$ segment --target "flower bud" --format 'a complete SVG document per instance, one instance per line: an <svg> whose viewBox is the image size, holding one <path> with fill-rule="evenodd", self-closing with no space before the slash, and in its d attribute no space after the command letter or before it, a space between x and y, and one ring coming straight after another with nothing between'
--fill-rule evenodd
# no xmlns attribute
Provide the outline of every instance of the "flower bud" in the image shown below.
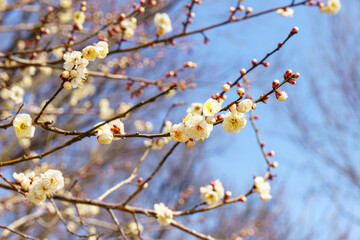
<svg viewBox="0 0 360 240"><path fill-rule="evenodd" d="M238 112L243 113L249 112L252 108L253 104L253 101L249 99L245 99L245 100L240 101L236 109Z"/></svg>
<svg viewBox="0 0 360 240"><path fill-rule="evenodd" d="M278 162L275 161L271 163L271 167L276 168L278 167Z"/></svg>
<svg viewBox="0 0 360 240"><path fill-rule="evenodd" d="M244 88L241 88L237 89L237 92L238 96L242 97L242 95L243 97L245 93L245 89Z"/></svg>
<svg viewBox="0 0 360 240"><path fill-rule="evenodd" d="M229 91L231 86L229 84L225 83L222 87L223 91L225 92Z"/></svg>
<svg viewBox="0 0 360 240"><path fill-rule="evenodd" d="M185 145L190 148L194 146L195 142L194 140L190 138L189 140L185 142Z"/></svg>
<svg viewBox="0 0 360 240"><path fill-rule="evenodd" d="M269 151L267 155L270 156L275 156L275 152L276 151L272 150L270 151Z"/></svg>
<svg viewBox="0 0 360 240"><path fill-rule="evenodd" d="M205 119L208 124L214 124L216 121L215 117L213 116L206 116Z"/></svg>
<svg viewBox="0 0 360 240"><path fill-rule="evenodd" d="M255 66L257 63L257 59L253 59L252 61L252 65Z"/></svg>
<svg viewBox="0 0 360 240"><path fill-rule="evenodd" d="M72 86L70 82L67 81L63 83L63 88L67 90L71 90L72 88Z"/></svg>
<svg viewBox="0 0 360 240"><path fill-rule="evenodd" d="M266 61L261 63L263 64L262 65L265 67L269 67L270 63Z"/></svg>
<svg viewBox="0 0 360 240"><path fill-rule="evenodd" d="M278 80L274 80L272 83L272 88L274 89L278 87L279 87L280 83L280 81Z"/></svg>
<svg viewBox="0 0 360 240"><path fill-rule="evenodd" d="M288 82L293 85L297 84L296 83L296 80L294 79L290 79Z"/></svg>
<svg viewBox="0 0 360 240"><path fill-rule="evenodd" d="M284 79L285 79L291 76L292 74L292 70L290 69L288 70L284 73Z"/></svg>
<svg viewBox="0 0 360 240"><path fill-rule="evenodd" d="M292 77L296 79L300 77L300 73L296 72L297 73L294 73Z"/></svg>
<svg viewBox="0 0 360 240"><path fill-rule="evenodd" d="M269 95L268 95L265 97L264 98L265 94L263 94L259 97L263 99L261 101L266 104L267 99L268 101Z"/></svg>
<svg viewBox="0 0 360 240"><path fill-rule="evenodd" d="M246 202L247 199L246 196L241 196L239 199L239 201L244 202Z"/></svg>
<svg viewBox="0 0 360 240"><path fill-rule="evenodd" d="M299 28L295 26L291 31L291 34L295 34L298 33L299 29Z"/></svg>
<svg viewBox="0 0 360 240"><path fill-rule="evenodd" d="M62 76L64 79L68 79L70 75L69 71L64 71L62 72Z"/></svg>
<svg viewBox="0 0 360 240"><path fill-rule="evenodd" d="M285 91L281 91L279 90L277 91L276 92L276 98L280 101L284 101L286 100L288 96Z"/></svg>
<svg viewBox="0 0 360 240"><path fill-rule="evenodd" d="M72 78L76 78L77 76L78 75L76 70L71 70L70 75Z"/></svg>
<svg viewBox="0 0 360 240"><path fill-rule="evenodd" d="M217 115L216 120L217 118L217 121L223 120L224 118L224 114L221 114Z"/></svg>
<svg viewBox="0 0 360 240"><path fill-rule="evenodd" d="M232 192L230 191L226 191L225 194L225 198L226 200L230 198L232 196Z"/></svg>
<svg viewBox="0 0 360 240"><path fill-rule="evenodd" d="M247 69L243 68L240 70L241 75L245 75L247 71L245 70Z"/></svg>
<svg viewBox="0 0 360 240"><path fill-rule="evenodd" d="M248 7L246 13L252 13L253 12L253 8L252 7Z"/></svg>

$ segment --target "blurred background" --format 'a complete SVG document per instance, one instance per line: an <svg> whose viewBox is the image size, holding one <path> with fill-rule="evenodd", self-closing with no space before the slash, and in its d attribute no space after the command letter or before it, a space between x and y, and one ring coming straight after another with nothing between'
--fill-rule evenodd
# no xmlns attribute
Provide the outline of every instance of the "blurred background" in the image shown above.
<svg viewBox="0 0 360 240"><path fill-rule="evenodd" d="M247 76L251 81L251 94L256 98L270 90L273 79L281 79L287 68L302 74L295 85L286 84L282 88L290 97L282 103L271 96L266 105L259 102L254 114L259 116L257 123L266 151L274 150L276 154L271 160L279 162L279 167L273 170L275 177L271 183L273 199L263 203L257 195L251 195L246 203L235 203L207 212L179 218L184 224L201 232L223 239L359 239L360 209L358 201L360 192L359 141L359 84L360 72L357 66L360 56L357 37L360 33L357 24L360 3L355 0L342 1L342 8L337 15L321 14L317 6L295 6L293 18L284 18L275 12L207 31L208 44L203 44L204 36L197 34L177 40L175 46L165 45L128 52L112 54L102 62L98 61L88 66L91 71L118 73L155 80L165 77L167 72L181 68L186 61L197 62L197 68L184 70L174 79L197 84L196 88L178 92L170 98L163 98L136 111L123 121L127 133L134 133L139 129L141 121L150 122L142 131L159 132L169 109L172 110L166 120L177 123L185 116L187 107L194 102L204 103L213 93L220 92L222 84L237 79L240 68L250 68L252 58L261 59L285 39L295 25L301 30L280 51L269 58L270 67L259 67ZM249 122L240 134L226 134L219 126L214 128L210 138L190 149L181 144L147 188L129 204L149 208L160 201L179 210L187 209L200 202L199 187L218 179L236 196L246 192L252 187L254 175L262 177L267 167L256 140L255 133ZM73 195L95 198L111 186L127 177L146 149L142 139L129 139L117 141L110 145L99 145L95 138L87 138L36 162L32 161L1 169L2 173L11 178L12 173L36 168L38 172L51 166L62 170ZM125 81L89 76L89 82L84 89L62 92L44 117L56 120L55 125L63 129L87 130L107 116L160 92L155 86L144 88L137 83L130 85ZM39 18L45 15L47 5L60 6L56 1L8 1L8 6L20 5L1 11L0 35L3 40L0 45L1 52L8 53L34 47L33 37L37 34ZM35 217L17 228L43 239L61 239L66 230L49 211L34 207L17 194L0 189L0 224L8 225L31 213ZM61 61L51 70L37 67L35 73L27 74L25 69L4 68L0 74L2 86L10 87L15 84L21 84L25 90L23 112L37 113L42 102L50 98L59 86L62 66ZM41 153L66 141L69 137L47 132L38 127L31 143L19 143L11 128L0 132L0 159L4 161L34 152ZM154 39L153 16L155 12L167 12L172 20L174 32L181 32L187 1L163 1L156 8L139 15L137 33L120 47L127 48L147 39ZM115 1L88 1L87 19L83 30L75 34L81 39L121 12L131 12L133 1ZM196 15L188 30L194 30L226 20L230 15L228 9L236 4L235 0L203 0L202 4L193 8ZM49 24L50 34L41 39L39 46L58 46L71 30L71 19L67 22L63 19L70 9L59 8L58 17ZM158 228L157 223L139 215L139 220L146 230L141 234L144 239L195 239L177 230ZM151 151L139 170L139 176L146 178L173 143L170 142L161 149ZM98 213L84 213L88 226L95 226L98 232L105 231L104 239L115 238L116 234L92 219L112 222L106 210ZM290 0L246 0L241 4L253 7L254 13L290 4ZM119 202L136 189L131 183L108 198L108 202ZM8 100L0 99L0 109L2 117L16 113L18 105ZM125 225L132 221L132 215L117 212L121 224ZM73 47L76 51L99 40L95 37ZM101 98L108 99L110 112L101 113ZM67 219L77 225L79 233L89 231L69 215ZM42 57L52 60L58 59L55 52L50 52ZM234 91L229 93L227 103L237 98ZM65 212L70 206L59 203L59 208ZM73 1L73 9L78 9L80 1ZM171 105L180 102L185 103L172 109ZM110 40L112 49L116 49L115 40ZM136 89L142 89L143 93L136 97ZM9 239L17 239L16 235L9 234ZM106 29L100 35L107 36ZM70 234L69 239L77 238Z"/></svg>

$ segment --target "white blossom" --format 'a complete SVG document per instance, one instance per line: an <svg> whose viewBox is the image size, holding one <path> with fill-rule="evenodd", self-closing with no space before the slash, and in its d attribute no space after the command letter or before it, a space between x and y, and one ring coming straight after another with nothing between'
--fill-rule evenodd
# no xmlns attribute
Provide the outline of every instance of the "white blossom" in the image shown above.
<svg viewBox="0 0 360 240"><path fill-rule="evenodd" d="M271 199L272 197L270 194L271 188L270 183L267 181L262 177L256 177L254 180L254 187L253 191L260 194L260 196L263 201L267 201Z"/></svg>
<svg viewBox="0 0 360 240"><path fill-rule="evenodd" d="M74 67L74 66L78 64L82 56L82 53L78 51L74 51L72 52L66 52L63 56L64 61L65 59L64 66L63 64L64 69L70 72Z"/></svg>
<svg viewBox="0 0 360 240"><path fill-rule="evenodd" d="M23 100L25 92L24 92L23 88L20 87L16 85L14 85L10 90L9 98L15 102L15 104L19 104L23 103Z"/></svg>
<svg viewBox="0 0 360 240"><path fill-rule="evenodd" d="M210 98L204 103L203 108L203 115L206 116L213 116L221 110L221 103L216 100Z"/></svg>
<svg viewBox="0 0 360 240"><path fill-rule="evenodd" d="M164 205L164 203L160 203L158 204L154 204L154 210L156 214L157 220L160 225L170 225L173 220L173 212L169 208Z"/></svg>
<svg viewBox="0 0 360 240"><path fill-rule="evenodd" d="M341 7L341 3L340 0L329 0L326 5L321 6L320 11L323 12L327 13L328 14L336 14L340 11Z"/></svg>
<svg viewBox="0 0 360 240"><path fill-rule="evenodd" d="M246 115L242 113L237 113L227 112L223 120L222 125L223 130L228 133L239 133L246 125L247 124Z"/></svg>
<svg viewBox="0 0 360 240"><path fill-rule="evenodd" d="M144 229L144 227L139 223L134 222L130 222L127 227L129 231L129 233L134 235L138 235L138 233L143 231Z"/></svg>
<svg viewBox="0 0 360 240"><path fill-rule="evenodd" d="M17 137L20 138L31 138L34 136L35 128L36 127L32 126L32 120L29 114L22 113L24 114L18 114L15 118L13 122L14 131Z"/></svg>
<svg viewBox="0 0 360 240"><path fill-rule="evenodd" d="M245 99L245 100L240 101L237 106L236 109L239 113L244 113L248 112L252 109L253 103L253 101L249 99Z"/></svg>
<svg viewBox="0 0 360 240"><path fill-rule="evenodd" d="M193 117L190 113L191 116L186 119L184 119L185 125L185 133L189 138L193 138L197 141L202 141L210 136L210 134L213 129L213 125L207 123L204 116L198 115L194 115Z"/></svg>
<svg viewBox="0 0 360 240"><path fill-rule="evenodd" d="M173 125L171 129L170 134L171 139L172 139L179 142L186 142L189 138L185 133L185 125L184 123L181 123Z"/></svg>
<svg viewBox="0 0 360 240"><path fill-rule="evenodd" d="M96 47L97 57L100 59L102 59L106 57L109 51L108 47L108 43L104 41L100 41L96 44L95 49Z"/></svg>
<svg viewBox="0 0 360 240"><path fill-rule="evenodd" d="M82 51L82 53L83 57L89 61L94 61L96 59L97 53L95 46L89 46L85 47Z"/></svg>
<svg viewBox="0 0 360 240"><path fill-rule="evenodd" d="M210 185L208 185L201 187L200 188L201 198L203 198L206 203L209 204L214 204L220 201L224 198L224 189L221 182L218 180L217 180Z"/></svg>
<svg viewBox="0 0 360 240"><path fill-rule="evenodd" d="M287 7L285 8L281 8L277 9L276 13L277 11L277 15L278 13L280 16L287 17L293 17L294 10L291 8Z"/></svg>
<svg viewBox="0 0 360 240"><path fill-rule="evenodd" d="M65 9L67 9L71 7L72 5L72 0L60 0L60 6Z"/></svg>
<svg viewBox="0 0 360 240"><path fill-rule="evenodd" d="M64 187L64 179L61 172L59 170L55 170L49 169L51 170L47 170L44 174L41 174L41 179L43 183L43 184L47 190L46 191L46 195L51 195L53 194Z"/></svg>
<svg viewBox="0 0 360 240"><path fill-rule="evenodd" d="M74 17L74 22L78 25L82 26L84 24L86 17L84 12L82 11L76 11L74 14L73 19Z"/></svg>
<svg viewBox="0 0 360 240"><path fill-rule="evenodd" d="M130 38L135 32L137 25L137 19L134 17L129 18L131 19L126 19L121 22L121 28L125 29L124 30L124 35L126 38Z"/></svg>
<svg viewBox="0 0 360 240"><path fill-rule="evenodd" d="M37 205L41 205L46 199L46 195L45 193L43 184L41 180L40 179L36 179L29 188L29 192L27 195L28 200L32 202L33 204Z"/></svg>
<svg viewBox="0 0 360 240"><path fill-rule="evenodd" d="M155 32L159 35L163 35L164 34L172 31L172 27L170 18L169 18L168 14L164 13L156 13L154 19L155 26L157 27L157 32Z"/></svg>
<svg viewBox="0 0 360 240"><path fill-rule="evenodd" d="M187 113L196 114L200 114L201 116L202 112L203 104L201 103L193 103L187 108L186 112L187 110Z"/></svg>
<svg viewBox="0 0 360 240"><path fill-rule="evenodd" d="M114 134L122 134L120 135L126 134L124 129L124 125L121 121L120 119L115 119L117 120L110 121L108 124L110 127L111 132ZM121 138L115 137L114 140L118 140Z"/></svg>
<svg viewBox="0 0 360 240"><path fill-rule="evenodd" d="M96 134L97 138L98 142L102 144L110 144L112 142L113 138L113 132L112 132L110 127L109 124L105 124L96 129L95 136ZM102 122L97 124L93 127L95 127L99 125L103 123Z"/></svg>

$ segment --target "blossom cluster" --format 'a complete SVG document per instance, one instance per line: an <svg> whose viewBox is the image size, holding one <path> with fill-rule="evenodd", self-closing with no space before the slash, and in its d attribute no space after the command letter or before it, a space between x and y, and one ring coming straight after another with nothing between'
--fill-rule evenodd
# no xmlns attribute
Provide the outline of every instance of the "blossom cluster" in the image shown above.
<svg viewBox="0 0 360 240"><path fill-rule="evenodd" d="M35 176L35 172L32 171L25 174L23 173L19 173L13 172L13 176L17 183L19 183L22 189L28 191L27 196L28 200L32 202L33 204L37 205L41 205L45 201L47 197L51 196L64 187L64 179L61 172L57 170L50 169L44 173L39 176Z"/></svg>
<svg viewBox="0 0 360 240"><path fill-rule="evenodd" d="M260 196L261 200L266 201L270 200L272 197L270 193L271 189L270 183L267 181L262 177L255 177L254 182L254 186L253 191L260 194Z"/></svg>
<svg viewBox="0 0 360 240"><path fill-rule="evenodd" d="M158 204L154 204L154 209L158 223L161 225L170 225L173 220L173 214L172 210L167 207L166 207L164 203L160 203Z"/></svg>
<svg viewBox="0 0 360 240"><path fill-rule="evenodd" d="M89 61L93 61L97 58L102 59L106 57L109 51L107 42L100 41L94 46L88 46L83 49L82 52L78 51L66 52L63 56L64 62L63 66L65 70L60 77L65 81L63 85L65 89L70 90L68 89L82 87L86 80L88 71L87 68Z"/></svg>
<svg viewBox="0 0 360 240"><path fill-rule="evenodd" d="M340 0L329 0L327 3L327 4L320 3L320 11L329 14L336 14L340 11L341 7L341 3Z"/></svg>
<svg viewBox="0 0 360 240"><path fill-rule="evenodd" d="M249 112L252 108L254 103L249 99L245 99L236 104L231 105L229 109L230 111L226 113L223 120L222 125L223 130L228 133L239 133L247 124L246 115L243 113Z"/></svg>
<svg viewBox="0 0 360 240"><path fill-rule="evenodd" d="M124 125L119 119L116 119L97 128L95 134L97 137L98 142L102 144L109 144L114 140L118 140L121 138L115 137L114 138L114 134L125 134ZM94 126L95 127L103 123L102 121Z"/></svg>
<svg viewBox="0 0 360 240"><path fill-rule="evenodd" d="M213 129L213 125L216 121L214 115L220 111L221 107L221 103L211 98L210 97L203 105L198 103L194 103L187 109L188 115L184 118L182 123L176 124L172 126L170 133L170 137L174 140L180 142L188 142L190 139L190 144L194 140L198 141L202 141L210 136L210 134Z"/></svg>
<svg viewBox="0 0 360 240"><path fill-rule="evenodd" d="M214 204L224 199L224 189L222 183L218 180L216 180L210 184L202 187L200 187L201 198L208 204Z"/></svg>

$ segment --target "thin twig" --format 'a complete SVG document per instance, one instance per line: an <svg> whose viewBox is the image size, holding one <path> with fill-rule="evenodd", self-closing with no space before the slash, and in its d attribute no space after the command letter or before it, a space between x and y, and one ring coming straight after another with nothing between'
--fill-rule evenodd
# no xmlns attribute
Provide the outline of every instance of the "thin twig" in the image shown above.
<svg viewBox="0 0 360 240"><path fill-rule="evenodd" d="M23 233L14 229L10 228L6 226L0 225L0 229L1 228L5 229L9 231L17 234L23 238L28 239L39 240L39 238L36 238Z"/></svg>
<svg viewBox="0 0 360 240"><path fill-rule="evenodd" d="M117 226L118 228L118 230L122 236L125 240L127 239L124 231L119 222L112 209L108 209L108 211L110 214L113 220Z"/></svg>
<svg viewBox="0 0 360 240"><path fill-rule="evenodd" d="M152 173L138 188L138 189L122 202L121 205L125 206L128 202L132 200L138 193L142 191L145 184L149 182L160 169L163 165L167 159L179 144L181 142L176 142L168 152L159 163L155 170Z"/></svg>
<svg viewBox="0 0 360 240"><path fill-rule="evenodd" d="M125 185L132 181L136 176L135 174L131 174L130 177L120 182L109 189L100 196L97 199L101 201L102 201L112 193L114 192L124 185Z"/></svg>

